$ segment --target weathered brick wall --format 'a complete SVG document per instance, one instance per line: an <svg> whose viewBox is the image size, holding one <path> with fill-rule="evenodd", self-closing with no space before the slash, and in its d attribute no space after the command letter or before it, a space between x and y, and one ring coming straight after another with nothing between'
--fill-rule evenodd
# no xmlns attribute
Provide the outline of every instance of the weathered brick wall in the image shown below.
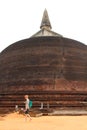
<svg viewBox="0 0 87 130"><path fill-rule="evenodd" d="M29 91L27 92L34 91L47 91L51 92L53 91L58 92L56 91L71 92L80 92L82 93L87 92L87 46L81 43L74 40L69 39L60 37L39 37L35 38L32 38L23 40L15 43L11 45L1 52L0 57L0 94L12 92L11 93L17 92L16 93L24 92ZM55 97L55 93L53 96ZM49 102L49 97L48 100Z"/></svg>

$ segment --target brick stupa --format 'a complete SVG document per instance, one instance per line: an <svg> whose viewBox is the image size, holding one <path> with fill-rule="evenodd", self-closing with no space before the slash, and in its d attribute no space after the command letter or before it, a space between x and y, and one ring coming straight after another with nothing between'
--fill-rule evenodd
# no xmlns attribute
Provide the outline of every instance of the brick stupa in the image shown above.
<svg viewBox="0 0 87 130"><path fill-rule="evenodd" d="M12 107L14 108L15 105L19 105L17 106L22 107L24 106L23 101L24 95L28 93L29 97L33 100L33 108L40 108L42 102L43 104L45 109L47 107L46 104L49 104L49 108L73 108L73 109L78 108L84 108L83 102L87 100L87 46L84 44L75 40L63 37L63 36L51 30L52 29L50 21L48 15L47 11L45 9L43 16L40 28L40 31L39 31L30 37L30 38L22 40L12 44L5 49L0 53L0 104L2 108L6 109Z"/></svg>

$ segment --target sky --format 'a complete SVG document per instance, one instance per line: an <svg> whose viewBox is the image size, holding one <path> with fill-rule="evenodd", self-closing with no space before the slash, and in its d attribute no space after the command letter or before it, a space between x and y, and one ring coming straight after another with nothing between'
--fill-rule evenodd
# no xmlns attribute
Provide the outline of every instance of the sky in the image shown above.
<svg viewBox="0 0 87 130"><path fill-rule="evenodd" d="M73 39L81 42L87 45L87 0L0 0L0 52L10 45L16 42L17 41L28 38L40 30L40 26L44 10L47 9L49 17L52 27L52 31L53 31L62 35L65 37Z"/></svg>

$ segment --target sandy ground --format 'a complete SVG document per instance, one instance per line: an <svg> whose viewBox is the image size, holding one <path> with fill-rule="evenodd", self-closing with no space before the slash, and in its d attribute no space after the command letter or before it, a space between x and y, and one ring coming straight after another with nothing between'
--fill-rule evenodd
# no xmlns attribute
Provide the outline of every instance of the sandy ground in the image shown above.
<svg viewBox="0 0 87 130"><path fill-rule="evenodd" d="M16 113L12 114L10 114L4 117L0 117L0 130L87 130L87 116L46 116L36 117L32 117L32 118L31 122L30 120L25 121L25 119L23 115L20 115Z"/></svg>

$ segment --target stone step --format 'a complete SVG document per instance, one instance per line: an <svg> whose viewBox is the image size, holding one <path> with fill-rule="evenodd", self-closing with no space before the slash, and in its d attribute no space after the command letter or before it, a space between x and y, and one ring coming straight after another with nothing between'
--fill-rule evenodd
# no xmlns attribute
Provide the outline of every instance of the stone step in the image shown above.
<svg viewBox="0 0 87 130"><path fill-rule="evenodd" d="M12 93L14 94L9 93L5 94L4 92L4 94L0 94L0 108L9 109L9 108L14 109L15 109L16 104L17 105L21 108L23 108L25 104L24 105L25 98L24 100L24 95L27 94L29 95L29 100L30 98L33 102L33 108L39 108L37 109L41 108L41 103L43 107L44 108L59 108L63 107L62 108L66 107L68 108L72 107L74 110L77 106L78 107L81 109L82 107L86 108L87 107L87 103L86 102L84 104L84 100L85 101L87 100L87 93L83 92L85 93L79 92L70 92L72 93L67 92L63 93L65 92L53 92L49 91L51 92L43 91L45 92L40 91L36 92L38 91L32 91L27 93L23 92L18 94L19 93Z"/></svg>

